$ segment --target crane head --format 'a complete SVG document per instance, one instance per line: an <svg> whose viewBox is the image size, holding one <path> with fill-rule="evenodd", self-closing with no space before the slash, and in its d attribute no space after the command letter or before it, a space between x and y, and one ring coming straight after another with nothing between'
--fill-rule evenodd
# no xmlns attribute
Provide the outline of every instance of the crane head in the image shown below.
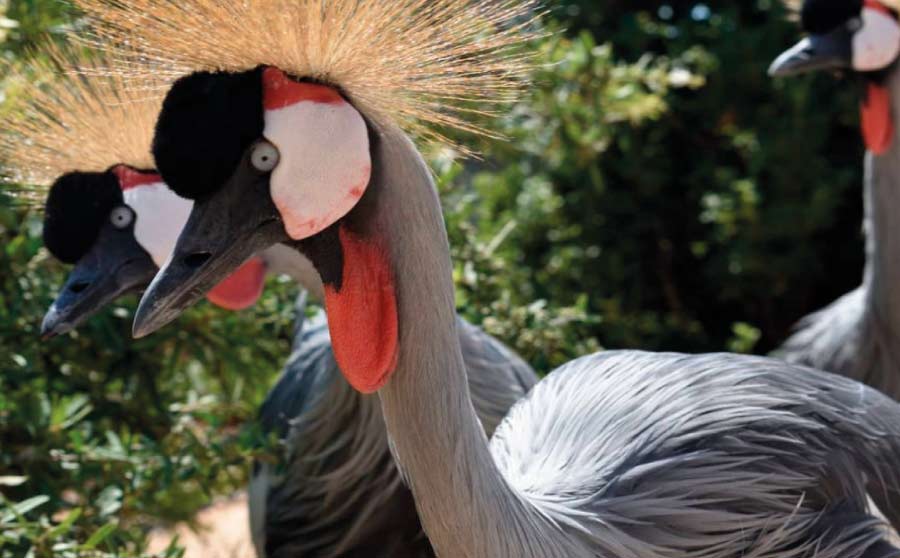
<svg viewBox="0 0 900 558"><path fill-rule="evenodd" d="M135 335L145 335L169 322L251 255L278 243L313 243L333 236L338 223L364 198L371 171L368 128L361 114L332 87L293 79L277 68L262 67L239 73L198 72L175 82L163 104L154 141L154 154L159 170L176 193L194 201L193 209L172 257L143 299L135 321ZM331 269L318 269L324 283L339 281L340 271L336 265Z"/></svg>
<svg viewBox="0 0 900 558"><path fill-rule="evenodd" d="M397 308L391 267L371 219L379 190L370 186L372 167L369 126L363 117L334 87L294 79L269 66L242 73L196 73L176 83L162 105L153 151L160 170L175 191L194 200L193 209L173 253L143 297L135 318L134 333L139 338L170 322L252 254L278 243L289 243L311 260L323 282L335 357L349 383L362 392L374 392L382 386L395 367L397 353Z"/></svg>
<svg viewBox="0 0 900 558"><path fill-rule="evenodd" d="M138 170L126 165L117 165L104 172L70 172L54 181L45 204L44 241L49 251L62 262L74 265L61 291L44 317L41 329L43 337L50 337L68 332L105 306L121 296L146 288L169 255L190 211L191 203L170 190L155 171ZM261 292L265 269L258 259L252 259L208 293L211 301L224 308L237 310L253 304Z"/></svg>
<svg viewBox="0 0 900 558"><path fill-rule="evenodd" d="M124 294L148 285L158 268L150 253L142 245L137 236L135 210L126 203L123 189L114 168L104 172L72 172L60 177L51 188L45 204L44 242L49 251L62 262L74 265L61 291L45 316L42 325L42 335L49 337L67 332L78 325L99 309ZM128 169L129 173L148 177L153 176Z"/></svg>
<svg viewBox="0 0 900 558"><path fill-rule="evenodd" d="M772 64L769 71L772 76L787 76L822 70L847 70L863 73L878 72L890 66L900 55L900 25L896 6L881 0L807 0L802 4L801 15L802 26L809 35L780 55Z"/></svg>
<svg viewBox="0 0 900 558"><path fill-rule="evenodd" d="M886 84L888 69L893 67L900 56L900 22L898 18L899 3L895 0L805 0L802 5L801 21L808 36L779 56L771 65L769 73L774 76L788 76L822 70L850 71L863 76L866 81L866 95L861 107L861 120L863 136L868 149L877 155L885 152L893 142L895 128L892 116L891 96Z"/></svg>

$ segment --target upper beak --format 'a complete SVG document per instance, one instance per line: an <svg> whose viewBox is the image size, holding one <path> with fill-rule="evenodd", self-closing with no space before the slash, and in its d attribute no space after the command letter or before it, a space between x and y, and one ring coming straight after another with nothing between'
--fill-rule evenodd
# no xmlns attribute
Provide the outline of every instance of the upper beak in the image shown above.
<svg viewBox="0 0 900 558"><path fill-rule="evenodd" d="M195 202L190 216L177 242L173 253L166 265L159 272L142 298L135 317L133 333L136 338L146 336L172 321L256 253L282 241L289 240L279 215L266 189L261 192L257 185L233 177L222 189L205 200Z"/></svg>
<svg viewBox="0 0 900 558"><path fill-rule="evenodd" d="M147 252L139 245L132 235L125 231L103 230L91 250L76 265L69 275L60 293L44 317L41 328L41 337L48 338L69 332L105 306L124 294L141 289L149 283L158 269Z"/></svg>
<svg viewBox="0 0 900 558"><path fill-rule="evenodd" d="M852 68L852 33L847 27L843 26L824 35L812 35L802 40L794 46L780 55L772 64L769 69L769 75L774 76L790 76L815 71L848 69Z"/></svg>

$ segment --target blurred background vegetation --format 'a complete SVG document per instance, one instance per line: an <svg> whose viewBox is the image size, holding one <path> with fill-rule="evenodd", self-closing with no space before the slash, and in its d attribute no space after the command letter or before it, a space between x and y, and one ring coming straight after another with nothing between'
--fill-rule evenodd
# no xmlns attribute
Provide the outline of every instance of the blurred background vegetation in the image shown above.
<svg viewBox="0 0 900 558"><path fill-rule="evenodd" d="M501 123L509 142L481 144L482 160L462 162L443 149L430 153L441 182L455 259L460 313L512 345L542 373L577 355L603 347L661 350L767 352L784 339L795 320L858 285L862 273L861 204L862 145L858 138L856 87L825 76L772 82L764 70L777 53L797 39L798 32L776 0L655 2L639 0L559 0L550 3L552 35L537 46L544 68L527 97ZM129 337L135 298L118 303L71 335L45 342L38 335L40 321L66 271L40 247L40 212L0 196L0 556L141 555L148 526L189 518L202 506L245 485L250 460L272 450L251 420L289 352L296 286L273 278L263 300L252 310L234 315L203 304L157 335L136 342ZM18 61L48 32L59 35L79 22L59 0L0 0L0 57ZM0 80L0 126L4 95L28 95L25 90L4 90Z"/></svg>

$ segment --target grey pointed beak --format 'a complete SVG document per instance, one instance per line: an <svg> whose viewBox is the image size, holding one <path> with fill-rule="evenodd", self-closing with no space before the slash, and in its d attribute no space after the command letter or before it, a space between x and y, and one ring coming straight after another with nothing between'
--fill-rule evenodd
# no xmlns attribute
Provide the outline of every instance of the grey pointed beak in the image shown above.
<svg viewBox="0 0 900 558"><path fill-rule="evenodd" d="M43 319L41 327L41 337L45 339L64 334L72 330L113 300L121 293L114 280L98 271L87 266L78 266L69 276L61 291L50 307Z"/></svg>
<svg viewBox="0 0 900 558"><path fill-rule="evenodd" d="M267 182L262 189L254 177L231 178L224 187L207 199L195 202L190 216L176 244L175 250L167 263L159 272L142 298L134 320L133 333L135 338L144 337L171 322L255 254L275 244L290 240L285 231L278 212L269 196Z"/></svg>
<svg viewBox="0 0 900 558"><path fill-rule="evenodd" d="M149 255L137 242L130 231L120 231L110 227L101 231L93 247L76 265L70 273L62 289L44 317L41 328L42 338L49 338L69 332L110 303L123 295L140 290L150 283L158 268Z"/></svg>
<svg viewBox="0 0 900 558"><path fill-rule="evenodd" d="M812 35L802 40L794 46L780 55L772 64L769 69L769 75L781 77L797 75L816 71L852 69L852 32L847 27L843 26L831 32L821 35Z"/></svg>

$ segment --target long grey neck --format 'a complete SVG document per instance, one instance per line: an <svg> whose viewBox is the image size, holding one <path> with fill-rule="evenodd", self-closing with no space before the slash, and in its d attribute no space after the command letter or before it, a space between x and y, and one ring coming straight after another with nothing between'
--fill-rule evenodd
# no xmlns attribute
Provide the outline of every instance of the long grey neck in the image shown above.
<svg viewBox="0 0 900 558"><path fill-rule="evenodd" d="M507 484L494 463L484 432L476 416L469 394L457 330L449 248L440 205L430 173L410 141L397 130L386 131L376 149L373 181L381 188L374 219L393 260L399 312L400 342L397 370L379 393L394 456L414 495L422 524L439 557L470 557L527 556L510 551L510 533L532 532L541 521L534 509Z"/></svg>
<svg viewBox="0 0 900 558"><path fill-rule="evenodd" d="M892 115L895 125L895 137L887 152L879 156L867 152L865 164L865 219L867 264L865 274L865 282L869 290L868 309L877 321L882 331L887 331L892 339L900 340L900 251L900 220L897 215L900 210L900 63L896 63L886 79L892 100Z"/></svg>

